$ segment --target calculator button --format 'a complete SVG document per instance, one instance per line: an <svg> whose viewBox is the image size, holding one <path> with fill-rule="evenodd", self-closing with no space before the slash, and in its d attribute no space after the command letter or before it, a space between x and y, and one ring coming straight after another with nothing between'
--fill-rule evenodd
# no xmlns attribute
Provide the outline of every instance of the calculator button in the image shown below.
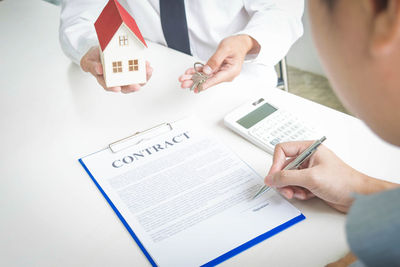
<svg viewBox="0 0 400 267"><path fill-rule="evenodd" d="M313 133L314 129L306 124L294 114L281 110L279 112L272 114L255 125L248 133L265 145L268 146L272 145L273 146L281 142L303 140Z"/></svg>
<svg viewBox="0 0 400 267"><path fill-rule="evenodd" d="M279 143L280 139L278 138L273 139L270 143L270 144L274 146Z"/></svg>

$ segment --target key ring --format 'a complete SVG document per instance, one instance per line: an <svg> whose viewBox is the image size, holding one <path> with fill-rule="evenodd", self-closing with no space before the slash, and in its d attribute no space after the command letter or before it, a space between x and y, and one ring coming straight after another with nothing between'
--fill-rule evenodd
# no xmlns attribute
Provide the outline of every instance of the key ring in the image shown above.
<svg viewBox="0 0 400 267"><path fill-rule="evenodd" d="M195 62L194 65L194 69L196 73L203 75L203 74L199 72L197 68L198 68L198 65L200 65L200 67L204 67L204 64L200 62Z"/></svg>
<svg viewBox="0 0 400 267"><path fill-rule="evenodd" d="M204 64L200 62L196 62L193 66L195 71L195 73L192 77L193 84L190 88L191 91L195 90L196 87L198 90L198 92L200 92L204 89L202 89L202 84L208 79L208 75L206 75L200 71L199 70L200 67L204 67Z"/></svg>

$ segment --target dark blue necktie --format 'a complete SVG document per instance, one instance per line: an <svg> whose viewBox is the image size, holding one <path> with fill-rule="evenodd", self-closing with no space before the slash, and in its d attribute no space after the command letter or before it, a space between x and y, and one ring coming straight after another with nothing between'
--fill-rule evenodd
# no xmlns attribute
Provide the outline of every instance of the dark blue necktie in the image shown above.
<svg viewBox="0 0 400 267"><path fill-rule="evenodd" d="M186 16L184 0L160 0L160 15L163 32L167 43L168 47L182 52L191 55L188 31Z"/></svg>

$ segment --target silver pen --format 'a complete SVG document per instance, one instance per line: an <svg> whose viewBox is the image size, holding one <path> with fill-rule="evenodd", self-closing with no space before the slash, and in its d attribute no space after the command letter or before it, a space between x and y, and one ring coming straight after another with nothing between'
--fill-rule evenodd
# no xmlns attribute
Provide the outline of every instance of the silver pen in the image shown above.
<svg viewBox="0 0 400 267"><path fill-rule="evenodd" d="M291 170L296 169L306 160L314 154L320 144L321 145L326 139L325 135L322 138L316 141L309 147L304 151L284 168L284 170ZM263 185L259 190L253 197L252 200L263 194L268 188L268 186L267 185Z"/></svg>

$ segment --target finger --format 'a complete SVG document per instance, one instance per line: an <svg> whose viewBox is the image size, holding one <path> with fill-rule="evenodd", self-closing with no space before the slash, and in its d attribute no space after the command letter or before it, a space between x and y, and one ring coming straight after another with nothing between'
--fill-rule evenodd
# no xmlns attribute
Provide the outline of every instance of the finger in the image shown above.
<svg viewBox="0 0 400 267"><path fill-rule="evenodd" d="M147 60L146 63L146 80L149 81L152 76L153 72L154 69L151 67L149 62Z"/></svg>
<svg viewBox="0 0 400 267"><path fill-rule="evenodd" d="M96 75L95 78L96 78L98 83L105 89L107 89L107 87L105 83L104 76L102 75Z"/></svg>
<svg viewBox="0 0 400 267"><path fill-rule="evenodd" d="M287 142L281 143L276 146L280 150L284 152L287 157L293 157L297 156L315 142L312 140L309 141L301 141Z"/></svg>
<svg viewBox="0 0 400 267"><path fill-rule="evenodd" d="M286 159L285 162L282 167L284 167L281 169L283 169L293 161L297 158L296 157L293 157Z"/></svg>
<svg viewBox="0 0 400 267"><path fill-rule="evenodd" d="M294 191L293 199L294 198L302 200L306 200L307 198L307 192L309 192L308 190L298 187L292 187L292 188Z"/></svg>
<svg viewBox="0 0 400 267"><path fill-rule="evenodd" d="M305 200L306 200L316 197L315 194L308 190L306 190L306 196Z"/></svg>
<svg viewBox="0 0 400 267"><path fill-rule="evenodd" d="M311 188L313 181L310 168L306 169L298 170L285 170L272 174L268 175L265 179L265 184L276 188L280 188L288 186L297 186L309 189Z"/></svg>
<svg viewBox="0 0 400 267"><path fill-rule="evenodd" d="M153 71L152 67L146 74L146 81L149 81L152 76L153 72Z"/></svg>
<svg viewBox="0 0 400 267"><path fill-rule="evenodd" d="M278 187L277 191L286 198L289 199L293 199L293 198L301 200L307 200L315 197L315 195L308 190L300 187L294 186L285 186L287 187L279 188Z"/></svg>
<svg viewBox="0 0 400 267"><path fill-rule="evenodd" d="M119 93L117 92L121 92L121 87L108 87L110 88L106 88L106 91L114 92Z"/></svg>
<svg viewBox="0 0 400 267"><path fill-rule="evenodd" d="M313 142L311 141L302 141L300 142L287 142L278 144L275 146L272 165L268 173L268 174L272 174L280 171L285 167L287 163L286 161L287 157L294 157L298 156L301 152L308 148Z"/></svg>
<svg viewBox="0 0 400 267"><path fill-rule="evenodd" d="M211 77L206 80L203 84L203 90L205 90L211 87L223 82L232 81L236 76L236 72L232 67L231 69L217 72Z"/></svg>
<svg viewBox="0 0 400 267"><path fill-rule="evenodd" d="M101 63L99 62L94 62L94 72L98 75L103 75L103 67Z"/></svg>
<svg viewBox="0 0 400 267"><path fill-rule="evenodd" d="M141 87L145 86L147 82L151 79L153 72L154 69L151 67L149 62L147 60L146 62L146 82L144 83L140 83L139 86Z"/></svg>
<svg viewBox="0 0 400 267"><path fill-rule="evenodd" d="M178 82L183 82L187 80L191 80L193 76L194 75L183 74L185 75L181 75L178 80L180 81Z"/></svg>
<svg viewBox="0 0 400 267"><path fill-rule="evenodd" d="M194 68L190 68L186 70L185 73L185 74L192 75L197 72L196 71ZM199 71L201 71L200 69Z"/></svg>
<svg viewBox="0 0 400 267"><path fill-rule="evenodd" d="M219 46L214 54L208 61L203 68L203 72L208 75L212 74L211 73L219 68L225 59L228 55L229 51L226 47L227 46Z"/></svg>
<svg viewBox="0 0 400 267"><path fill-rule="evenodd" d="M99 74L103 74L102 67L100 71L95 71L93 68L93 64L100 64L101 66L100 51L98 46L92 46L81 59L80 64L81 68L86 72L90 72L94 75Z"/></svg>
<svg viewBox="0 0 400 267"><path fill-rule="evenodd" d="M89 62L92 61L88 59L88 53L90 52L87 53L81 58L80 63L81 69L86 72L89 72Z"/></svg>
<svg viewBox="0 0 400 267"><path fill-rule="evenodd" d="M147 82L146 83L142 83L138 84L142 87L145 86L148 81L149 81L152 76L153 70L151 67L147 72L146 74L146 78Z"/></svg>
<svg viewBox="0 0 400 267"><path fill-rule="evenodd" d="M191 80L187 80L183 82L182 81L181 86L183 88L189 88L193 85L193 81Z"/></svg>
<svg viewBox="0 0 400 267"><path fill-rule="evenodd" d="M121 88L121 92L125 94L135 92L140 90L141 86L138 84L132 84L130 85L122 86Z"/></svg>
<svg viewBox="0 0 400 267"><path fill-rule="evenodd" d="M94 61L90 61L86 63L85 62L82 66L82 69L87 72L89 72L94 76L103 75L103 71L102 64L98 62Z"/></svg>
<svg viewBox="0 0 400 267"><path fill-rule="evenodd" d="M289 187L285 187L277 189L280 194L284 196L284 197L288 199L292 199L294 195L294 189L293 191L292 187L287 186Z"/></svg>

